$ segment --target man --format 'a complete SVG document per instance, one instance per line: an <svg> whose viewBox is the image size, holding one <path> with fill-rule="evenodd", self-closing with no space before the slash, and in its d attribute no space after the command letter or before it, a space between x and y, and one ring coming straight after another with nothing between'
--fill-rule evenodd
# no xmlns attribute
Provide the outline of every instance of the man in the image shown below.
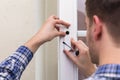
<svg viewBox="0 0 120 80"><path fill-rule="evenodd" d="M120 17L119 19L120 13L120 0L86 0L86 10L87 14L86 19L87 31L87 35L88 47L81 41L74 41L73 39L71 40L73 47L79 49L80 55L78 56L77 57L71 54L73 52L66 50L64 50L65 54L77 65L81 72L86 72L84 73L87 77L90 76L90 77L85 80L120 80ZM90 61L91 58L92 62L98 65L98 68L95 73L95 68ZM91 77L90 75L93 73L93 74ZM88 71L84 70L87 69ZM90 58L89 56L90 53ZM88 48L89 46L89 50ZM86 68L85 66L86 64Z"/></svg>
<svg viewBox="0 0 120 80"><path fill-rule="evenodd" d="M86 8L87 14L86 18L87 30L87 39L89 48L81 41L74 41L74 39L71 39L71 42L73 46L73 48L75 48L79 49L80 54L77 56L75 56L71 54L73 52L66 50L64 50L65 54L77 65L81 72L83 72L86 77L90 76L93 72L94 73L92 76L85 80L120 80L120 70L119 72L120 64L120 53L119 55L120 49L120 40L119 42L120 36L119 37L120 31L120 18L117 17L120 15L120 0L87 0L86 3ZM39 46L48 41L49 41L58 36L65 36L65 33L59 31L59 27L56 27L56 24L61 24L67 26L69 26L69 24L65 22L54 16L51 16L43 26L33 38L32 38L26 43L17 50L14 54L9 57L4 61L0 64L0 80L19 80L22 73L25 68L31 59L33 55L38 48ZM96 72L94 74L95 68L96 67L92 64L92 62L96 64L98 65L98 68Z"/></svg>

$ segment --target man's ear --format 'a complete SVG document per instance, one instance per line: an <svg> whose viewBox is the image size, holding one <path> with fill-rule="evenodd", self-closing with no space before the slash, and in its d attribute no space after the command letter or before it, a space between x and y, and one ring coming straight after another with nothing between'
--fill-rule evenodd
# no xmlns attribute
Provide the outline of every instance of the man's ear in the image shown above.
<svg viewBox="0 0 120 80"><path fill-rule="evenodd" d="M98 16L94 15L96 16L93 16L93 25L94 23L93 31L93 37L96 41L97 40L101 39L102 33L102 23Z"/></svg>

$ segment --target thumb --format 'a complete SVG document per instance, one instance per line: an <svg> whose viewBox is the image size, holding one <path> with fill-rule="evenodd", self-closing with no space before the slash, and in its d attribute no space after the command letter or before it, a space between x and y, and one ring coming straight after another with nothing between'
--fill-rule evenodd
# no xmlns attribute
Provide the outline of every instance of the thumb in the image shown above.
<svg viewBox="0 0 120 80"><path fill-rule="evenodd" d="M64 50L64 52L68 57L71 61L72 59L72 62L78 65L79 64L77 56L76 56L73 54L71 54L73 53L67 50Z"/></svg>
<svg viewBox="0 0 120 80"><path fill-rule="evenodd" d="M57 36L65 36L67 34L64 32L60 32L62 31L58 32Z"/></svg>

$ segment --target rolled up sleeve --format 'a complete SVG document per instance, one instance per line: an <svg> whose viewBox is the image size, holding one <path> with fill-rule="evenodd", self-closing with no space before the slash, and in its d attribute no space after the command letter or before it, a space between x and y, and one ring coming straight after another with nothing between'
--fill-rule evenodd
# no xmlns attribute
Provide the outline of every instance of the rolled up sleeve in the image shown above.
<svg viewBox="0 0 120 80"><path fill-rule="evenodd" d="M0 65L0 80L20 80L20 78L23 72L33 57L33 54L31 50L30 50L25 46L21 46L13 53L14 54L10 56L3 61Z"/></svg>

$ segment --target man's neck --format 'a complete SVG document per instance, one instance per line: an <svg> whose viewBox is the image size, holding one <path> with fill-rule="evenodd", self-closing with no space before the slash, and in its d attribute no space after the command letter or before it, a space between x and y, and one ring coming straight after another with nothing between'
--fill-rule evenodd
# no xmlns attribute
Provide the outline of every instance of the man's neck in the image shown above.
<svg viewBox="0 0 120 80"><path fill-rule="evenodd" d="M120 64L120 48L115 47L111 45L112 46L109 45L107 46L105 46L107 47L103 49L100 53L100 65L109 64Z"/></svg>

